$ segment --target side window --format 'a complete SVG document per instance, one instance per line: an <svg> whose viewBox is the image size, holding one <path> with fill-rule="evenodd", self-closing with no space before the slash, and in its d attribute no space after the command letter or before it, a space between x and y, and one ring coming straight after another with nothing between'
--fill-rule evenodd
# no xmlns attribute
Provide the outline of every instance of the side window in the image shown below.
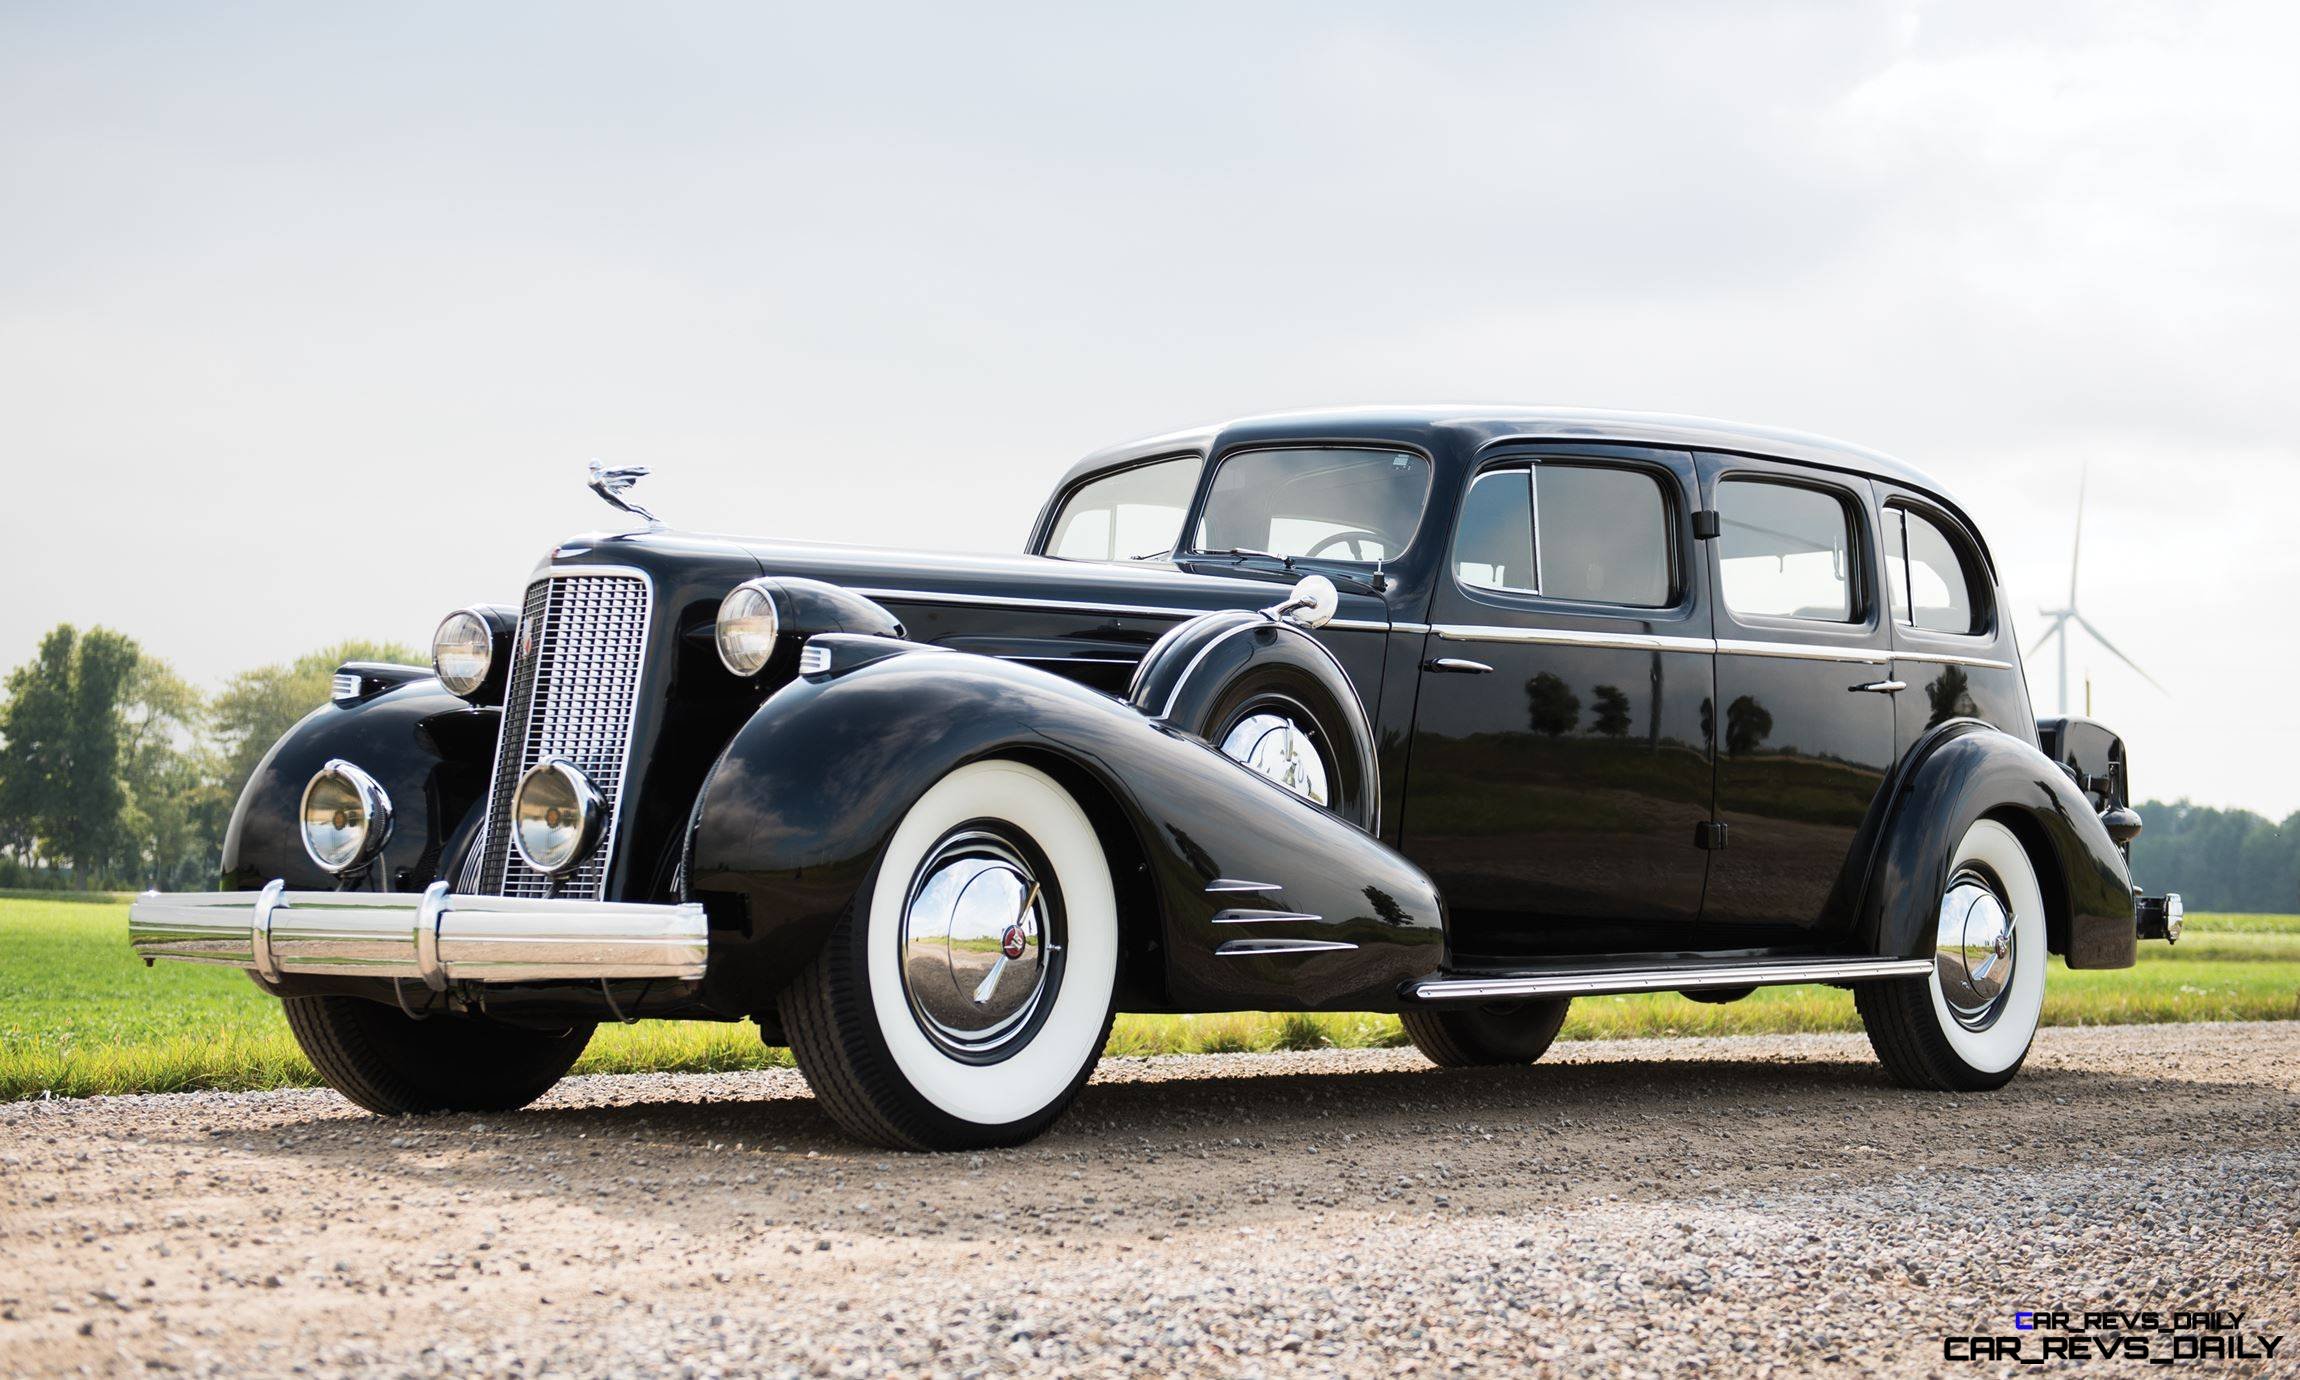
<svg viewBox="0 0 2300 1380"><path fill-rule="evenodd" d="M1726 479L1717 486L1716 505L1720 517L1719 564L1724 602L1734 613L1838 622L1853 622L1856 606L1853 582L1851 508L1840 496L1814 488L1754 479Z"/></svg>
<svg viewBox="0 0 2300 1380"><path fill-rule="evenodd" d="M1667 504L1658 481L1652 473L1611 467L1543 464L1534 467L1536 554L1540 593L1556 598L1640 607L1661 607L1670 602L1671 568Z"/></svg>
<svg viewBox="0 0 2300 1380"><path fill-rule="evenodd" d="M1073 491L1058 516L1046 549L1050 556L1072 560L1111 561L1153 557L1169 553L1177 543L1202 462L1193 455L1131 467L1089 481Z"/></svg>
<svg viewBox="0 0 2300 1380"><path fill-rule="evenodd" d="M1981 631L1985 605L1976 595L1976 561L1968 554L1965 544L1929 517L1903 507L1886 509L1887 571L1896 621L1932 631L1969 634Z"/></svg>
<svg viewBox="0 0 2300 1380"><path fill-rule="evenodd" d="M1519 468L1489 471L1476 477L1466 497L1454 549L1455 577L1464 585L1510 591L1535 592L1535 583L1531 493L1528 471Z"/></svg>
<svg viewBox="0 0 2300 1380"><path fill-rule="evenodd" d="M1477 477L1465 498L1453 556L1456 579L1466 586L1538 594L1560 599L1636 607L1662 607L1671 599L1672 571L1668 505L1658 478L1647 472L1605 466L1545 463L1531 467L1490 471Z"/></svg>

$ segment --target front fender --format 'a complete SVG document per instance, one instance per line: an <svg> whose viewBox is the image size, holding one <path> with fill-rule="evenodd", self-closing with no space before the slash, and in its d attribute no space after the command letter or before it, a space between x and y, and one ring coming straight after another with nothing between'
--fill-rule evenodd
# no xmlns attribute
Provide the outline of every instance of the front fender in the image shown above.
<svg viewBox="0 0 2300 1380"><path fill-rule="evenodd" d="M1161 954L1159 1002L1190 1010L1392 1008L1400 983L1436 970L1442 948L1443 912L1433 883L1417 868L1366 834L1117 700L1036 668L928 647L881 643L867 664L800 678L771 697L735 737L706 782L691 831L687 886L713 911L712 951L704 998L720 1010L762 1012L863 894L876 858L910 806L948 771L973 760L1012 756L1051 768L1096 816L1115 869L1140 868L1139 909L1120 920ZM1326 948L1288 950L1247 939L1322 941ZM1208 889L1218 879L1262 884L1252 893ZM1239 922L1237 914L1258 909L1273 919Z"/></svg>
<svg viewBox="0 0 2300 1380"><path fill-rule="evenodd" d="M2005 818L2039 859L2039 877L2046 895L2050 949L2065 956L2071 968L2129 968L2137 959L2137 929L2128 866L2092 806L2060 768L2033 745L1978 721L1958 720L1943 725L1914 746L1893 787L1891 808L1870 874L1860 926L1872 952L1893 957L1929 957L1933 951L1936 913L1952 851L1967 829L1985 815Z"/></svg>
<svg viewBox="0 0 2300 1380"><path fill-rule="evenodd" d="M298 814L304 788L332 757L358 765L381 784L393 804L393 831L375 868L363 881L374 890L419 890L439 876L483 802L501 717L500 709L478 708L447 692L436 679L424 678L357 702L324 704L293 726L260 761L242 792L227 829L220 869L223 890L255 890L278 878L292 889L334 889L339 882L310 859L303 846Z"/></svg>

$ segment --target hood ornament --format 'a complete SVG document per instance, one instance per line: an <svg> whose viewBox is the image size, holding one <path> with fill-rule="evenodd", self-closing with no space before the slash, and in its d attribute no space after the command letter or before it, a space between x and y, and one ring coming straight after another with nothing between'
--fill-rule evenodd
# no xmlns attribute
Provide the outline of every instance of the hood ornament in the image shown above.
<svg viewBox="0 0 2300 1380"><path fill-rule="evenodd" d="M651 472L646 466L607 467L595 456L589 463L589 487L612 506L633 514L645 520L650 531L661 529L664 524L647 508L626 496L628 490Z"/></svg>

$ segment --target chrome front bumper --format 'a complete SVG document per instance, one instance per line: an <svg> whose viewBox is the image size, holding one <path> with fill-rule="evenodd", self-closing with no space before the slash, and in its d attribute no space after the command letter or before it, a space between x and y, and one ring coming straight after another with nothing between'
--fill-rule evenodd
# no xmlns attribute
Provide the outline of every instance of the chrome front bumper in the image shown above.
<svg viewBox="0 0 2300 1380"><path fill-rule="evenodd" d="M288 891L277 880L260 892L142 893L130 907L130 944L148 962L167 959L247 969L272 982L290 974L416 979L437 990L456 980L494 983L651 978L697 981L703 977L707 954L707 923L702 905L515 898L453 894L442 881L423 893Z"/></svg>

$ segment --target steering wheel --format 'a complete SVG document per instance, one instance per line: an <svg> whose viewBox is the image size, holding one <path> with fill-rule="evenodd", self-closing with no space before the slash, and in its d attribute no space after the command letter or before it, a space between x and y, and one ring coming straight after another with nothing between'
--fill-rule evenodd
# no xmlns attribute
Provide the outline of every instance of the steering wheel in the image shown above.
<svg viewBox="0 0 2300 1380"><path fill-rule="evenodd" d="M1334 559L1360 561L1378 559L1361 553L1362 544L1371 541L1386 549L1387 544L1381 534L1368 529L1353 529L1328 536L1303 557L1309 559ZM1328 551L1337 546L1345 547L1347 555L1327 556Z"/></svg>

